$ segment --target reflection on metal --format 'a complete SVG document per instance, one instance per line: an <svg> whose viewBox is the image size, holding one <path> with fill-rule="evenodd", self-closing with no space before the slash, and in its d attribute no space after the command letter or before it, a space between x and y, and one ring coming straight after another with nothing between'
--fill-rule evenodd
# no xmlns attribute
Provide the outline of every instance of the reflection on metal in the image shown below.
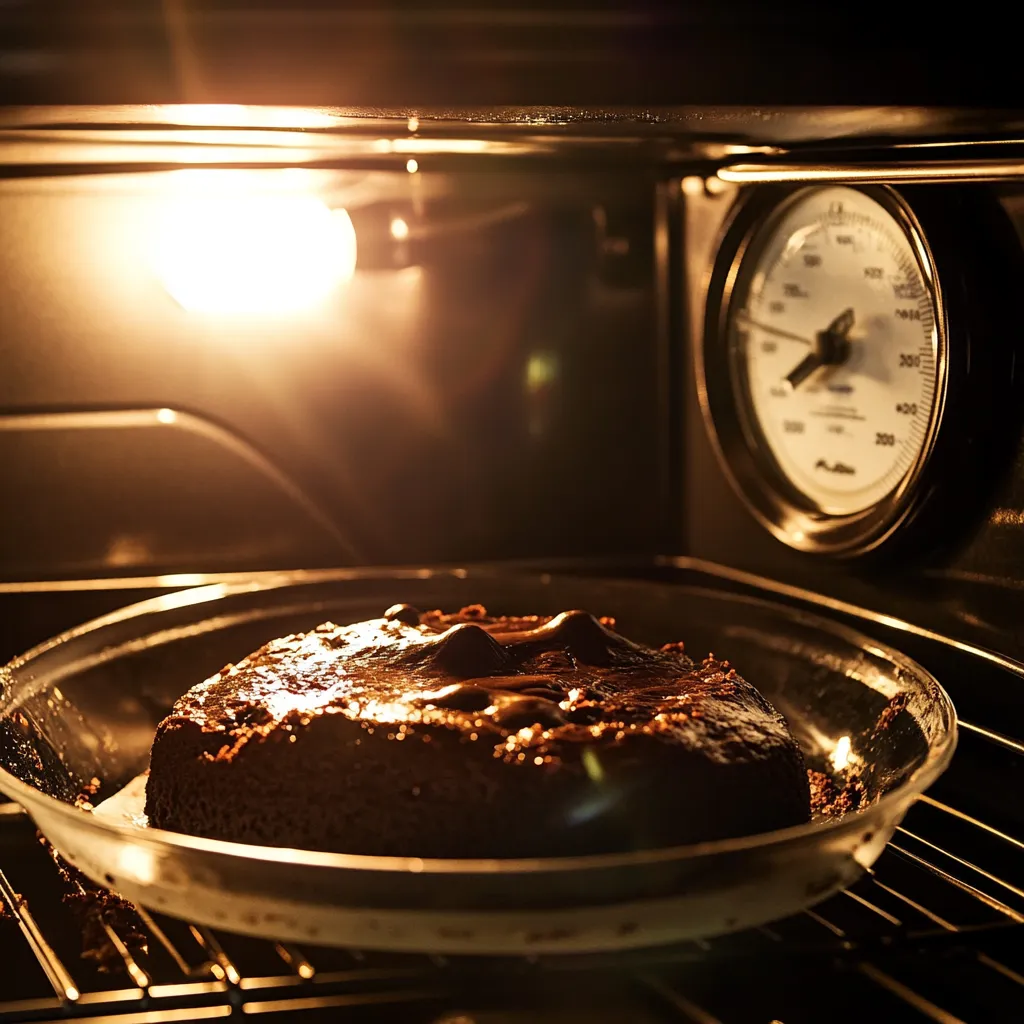
<svg viewBox="0 0 1024 1024"><path fill-rule="evenodd" d="M990 729L986 729L971 722L962 722L961 724L969 731L999 744L1015 754L1024 754L1024 744L1018 739L1014 739L999 732L994 732Z"/></svg>
<svg viewBox="0 0 1024 1024"><path fill-rule="evenodd" d="M736 164L720 168L717 175L722 181L737 184L774 183L855 183L867 184L945 182L991 182L1024 178L1024 161L982 161L969 162L940 162L916 165L879 163L875 164Z"/></svg>
<svg viewBox="0 0 1024 1024"><path fill-rule="evenodd" d="M868 963L862 963L857 966L861 973L926 1016L937 1024L966 1024L962 1020L939 1007L887 973Z"/></svg>
<svg viewBox="0 0 1024 1024"><path fill-rule="evenodd" d="M893 149L942 149L955 150L969 148L975 148L981 146L991 148L1017 147L1024 146L1024 139L1018 138L978 138L976 139L947 139L940 141L924 141L892 142L888 145Z"/></svg>
<svg viewBox="0 0 1024 1024"><path fill-rule="evenodd" d="M61 960L44 936L25 902L13 889L4 873L0 869L0 901L17 921L20 930L57 995L61 1000L73 1002L79 999L80 992Z"/></svg>
<svg viewBox="0 0 1024 1024"><path fill-rule="evenodd" d="M1024 842L1009 835L968 814L925 794L918 797L918 801L957 818L998 838L1015 846L1024 853ZM1024 754L1024 747L1019 752Z"/></svg>
<svg viewBox="0 0 1024 1024"><path fill-rule="evenodd" d="M139 916L151 936L156 938L168 953L184 976L188 978L212 976L216 974L212 969L215 965L210 959L204 959L196 964L190 964L181 951L171 940L145 908L141 907L136 907ZM223 986L223 981L218 981L213 984L218 987ZM150 986L152 991L156 986Z"/></svg>
<svg viewBox="0 0 1024 1024"><path fill-rule="evenodd" d="M301 979L308 980L312 979L316 973L314 968L301 950L291 943L276 943L274 948L278 955L298 974Z"/></svg>
<svg viewBox="0 0 1024 1024"><path fill-rule="evenodd" d="M1011 981L1018 985L1024 986L1024 976L992 958L983 952L977 951L977 958L978 962L985 966L995 970Z"/></svg>
<svg viewBox="0 0 1024 1024"><path fill-rule="evenodd" d="M343 167L358 163L400 169L402 158L413 152L456 158L484 155L545 155L556 149L553 141L521 132L519 137L480 139L479 134L467 136L465 124L427 138L410 137L397 124L360 118L362 131L301 130L290 127L198 127L124 126L42 127L27 129L0 128L0 176L38 172L56 167L73 168L76 174L113 170L130 172L192 168L292 168L307 165ZM571 145L633 145L632 140L583 138L566 141ZM381 132L403 131L403 136L382 137Z"/></svg>
<svg viewBox="0 0 1024 1024"><path fill-rule="evenodd" d="M697 1024L724 1024L721 1020L678 992L664 980L655 975L650 974L639 977L641 982L683 1015L685 1019Z"/></svg>
<svg viewBox="0 0 1024 1024"><path fill-rule="evenodd" d="M108 922L103 922L103 929L108 941L121 958L129 976L139 988L139 997L149 987L150 979L148 975L140 966L115 929Z"/></svg>
<svg viewBox="0 0 1024 1024"><path fill-rule="evenodd" d="M882 883L872 873L871 878L874 885L924 916L950 933L960 930L953 924L922 905L905 894Z"/></svg>
<svg viewBox="0 0 1024 1024"><path fill-rule="evenodd" d="M853 900L894 926L898 927L902 926L901 920L879 907L862 896L850 890L845 890L844 895Z"/></svg>
<svg viewBox="0 0 1024 1024"><path fill-rule="evenodd" d="M111 1016L103 1018L99 1023L108 1022L112 1024L168 1024L178 1021L188 1024L195 1021L213 1019L231 1016L233 1012L231 1006L214 1006L210 1007L184 1008L180 1009L164 1009L134 1013L129 1016Z"/></svg>
<svg viewBox="0 0 1024 1024"><path fill-rule="evenodd" d="M254 106L237 104L200 104L178 105L169 104L150 108L148 113L152 121L162 120L171 125L231 128L236 127L287 128L304 130L332 128L344 124L346 119L320 108Z"/></svg>
<svg viewBox="0 0 1024 1024"><path fill-rule="evenodd" d="M1016 924L1024 924L1024 915L989 894L941 869L930 861L891 841L888 848L932 872L941 879L973 897L1004 916ZM954 860L958 859L938 847L934 848Z"/></svg>
<svg viewBox="0 0 1024 1024"><path fill-rule="evenodd" d="M1019 898L1024 899L1024 890L1016 886L966 859L960 857L946 850L932 842L910 831L903 826L898 826L897 831L911 839L945 856L959 865L968 869L1006 889ZM1024 923L1024 917L1022 917L1020 923Z"/></svg>
<svg viewBox="0 0 1024 1024"><path fill-rule="evenodd" d="M855 966L864 975L910 1006L923 1013L938 1024L965 1024L961 1019L952 1015L933 1002L907 986L873 964L866 961L862 961ZM813 910L805 914L839 938L845 938L846 931ZM887 919L898 922L889 915L879 911Z"/></svg>
<svg viewBox="0 0 1024 1024"><path fill-rule="evenodd" d="M454 153L469 154L515 152L515 148L499 142L472 138L437 140L429 138L399 138L380 140L376 145L380 151L391 153Z"/></svg>
<svg viewBox="0 0 1024 1024"><path fill-rule="evenodd" d="M803 914L820 925L825 928L838 938L844 938L846 933L841 927L831 922L821 915L813 910L805 910Z"/></svg>
<svg viewBox="0 0 1024 1024"><path fill-rule="evenodd" d="M1024 679L1024 665L997 653L944 635L894 616L864 608L830 596L701 559L684 556L661 556L655 560L660 565L701 572L723 579L757 588L769 593L792 598L833 612L858 618L933 641L982 659Z"/></svg>
<svg viewBox="0 0 1024 1024"><path fill-rule="evenodd" d="M244 1013L249 1014L271 1012L293 1013L305 1010L380 1005L427 1001L441 997L441 991L436 989L424 989L422 990L405 990L376 993L334 995L314 995L292 999L263 1002L252 1001L244 1003Z"/></svg>
<svg viewBox="0 0 1024 1024"><path fill-rule="evenodd" d="M202 925L190 925L190 931L196 940L210 956L211 961L221 969L222 975L231 986L238 986L242 978L236 967L210 929Z"/></svg>
<svg viewBox="0 0 1024 1024"><path fill-rule="evenodd" d="M343 557L356 558L357 554L331 517L288 476L250 444L232 431L195 414L166 408L150 409L127 409L92 411L77 411L0 415L0 432L112 430L173 427L203 438L216 447L229 452L270 481L291 500L336 543Z"/></svg>
<svg viewBox="0 0 1024 1024"><path fill-rule="evenodd" d="M968 730L984 737L1019 754L1024 754L1024 743L1001 734L971 723L960 723Z"/></svg>
<svg viewBox="0 0 1024 1024"><path fill-rule="evenodd" d="M302 582L351 581L384 575L393 580L432 578L442 574L463 580L468 574L466 569L455 567L448 569L429 569L400 567L380 569L352 568L310 569L215 573L179 573L113 578L98 578L44 581L0 582L0 594L79 592L149 589L166 589L173 590L220 585L226 586L243 584L266 585L291 581ZM191 600L208 600L209 594Z"/></svg>

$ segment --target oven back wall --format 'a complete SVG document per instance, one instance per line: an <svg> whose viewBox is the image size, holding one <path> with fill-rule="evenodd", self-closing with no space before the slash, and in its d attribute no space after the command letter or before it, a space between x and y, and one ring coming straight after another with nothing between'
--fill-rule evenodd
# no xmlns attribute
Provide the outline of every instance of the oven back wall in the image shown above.
<svg viewBox="0 0 1024 1024"><path fill-rule="evenodd" d="M653 186L643 175L577 176L554 169L459 174L399 173L331 172L316 193L332 208L349 210L359 253L354 276L315 310L282 316L211 315L183 310L162 286L152 258L173 188L165 174L49 178L0 183L0 467L6 500L0 518L0 579L265 568L654 551L663 546L663 424L658 400L653 277Z"/></svg>

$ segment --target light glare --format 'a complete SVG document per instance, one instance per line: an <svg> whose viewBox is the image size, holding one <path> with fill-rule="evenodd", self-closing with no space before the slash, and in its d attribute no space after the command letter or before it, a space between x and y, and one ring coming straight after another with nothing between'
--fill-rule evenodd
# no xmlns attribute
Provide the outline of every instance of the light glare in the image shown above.
<svg viewBox="0 0 1024 1024"><path fill-rule="evenodd" d="M119 854L121 870L129 879L144 885L151 884L157 876L155 861L151 852L147 848L125 844Z"/></svg>
<svg viewBox="0 0 1024 1024"><path fill-rule="evenodd" d="M323 110L313 108L248 106L228 104L197 104L193 105L171 105L159 108L157 116L172 124L218 127L255 127L309 129L334 127L340 119Z"/></svg>
<svg viewBox="0 0 1024 1024"><path fill-rule="evenodd" d="M187 311L217 314L277 314L298 312L316 306L335 288L353 275L356 259L356 239L352 222L345 210L331 211L323 201L313 196L275 193L245 195L244 191L232 195L184 194L169 202L160 230L155 262L158 275L170 295Z"/></svg>
<svg viewBox="0 0 1024 1024"><path fill-rule="evenodd" d="M830 757L833 767L837 771L841 771L845 769L849 766L851 759L851 738L847 735L843 735L836 741L836 745Z"/></svg>

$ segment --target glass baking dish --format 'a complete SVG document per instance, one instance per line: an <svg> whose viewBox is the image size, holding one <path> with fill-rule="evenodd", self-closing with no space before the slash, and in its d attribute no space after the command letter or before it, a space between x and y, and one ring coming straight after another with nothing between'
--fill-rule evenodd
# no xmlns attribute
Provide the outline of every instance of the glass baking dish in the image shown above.
<svg viewBox="0 0 1024 1024"><path fill-rule="evenodd" d="M484 954L581 952L651 946L747 928L808 907L849 885L877 858L911 804L947 767L956 743L956 716L949 698L932 676L905 656L835 623L765 601L700 587L483 570L304 571L263 577L256 582L199 587L133 605L47 641L0 670L0 789L23 805L56 849L91 879L145 906L198 922L259 936L372 949ZM449 610L480 602L496 613L555 613L576 607L615 617L623 634L654 645L683 638L690 654L724 656L785 715L810 767L856 775L867 790L868 804L859 811L776 832L682 847L559 859L450 861L344 855L213 841L144 827L130 813L157 723L185 689L276 636L309 629L328 619L342 623L373 617L397 602ZM98 783L93 806L119 794L125 814L96 813L75 804L84 787Z"/></svg>

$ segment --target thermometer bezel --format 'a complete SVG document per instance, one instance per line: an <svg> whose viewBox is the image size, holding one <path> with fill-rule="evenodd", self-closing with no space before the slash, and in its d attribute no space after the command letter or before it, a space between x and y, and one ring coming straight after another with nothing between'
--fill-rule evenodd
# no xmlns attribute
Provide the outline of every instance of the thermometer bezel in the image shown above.
<svg viewBox="0 0 1024 1024"><path fill-rule="evenodd" d="M738 283L745 279L749 265L773 243L773 232L789 208L814 192L837 187L833 184L752 188L740 196L726 221L709 281L703 343L695 346L698 394L709 433L725 474L750 513L779 540L795 549L818 554L843 555L863 553L885 542L911 515L920 498L922 478L934 452L945 411L949 376L948 331L945 304L936 263L920 221L904 198L889 186L839 186L861 193L878 203L899 227L914 254L933 310L935 355L935 391L924 439L912 463L889 494L858 512L836 515L821 510L786 477L764 438L737 367L735 314Z"/></svg>

